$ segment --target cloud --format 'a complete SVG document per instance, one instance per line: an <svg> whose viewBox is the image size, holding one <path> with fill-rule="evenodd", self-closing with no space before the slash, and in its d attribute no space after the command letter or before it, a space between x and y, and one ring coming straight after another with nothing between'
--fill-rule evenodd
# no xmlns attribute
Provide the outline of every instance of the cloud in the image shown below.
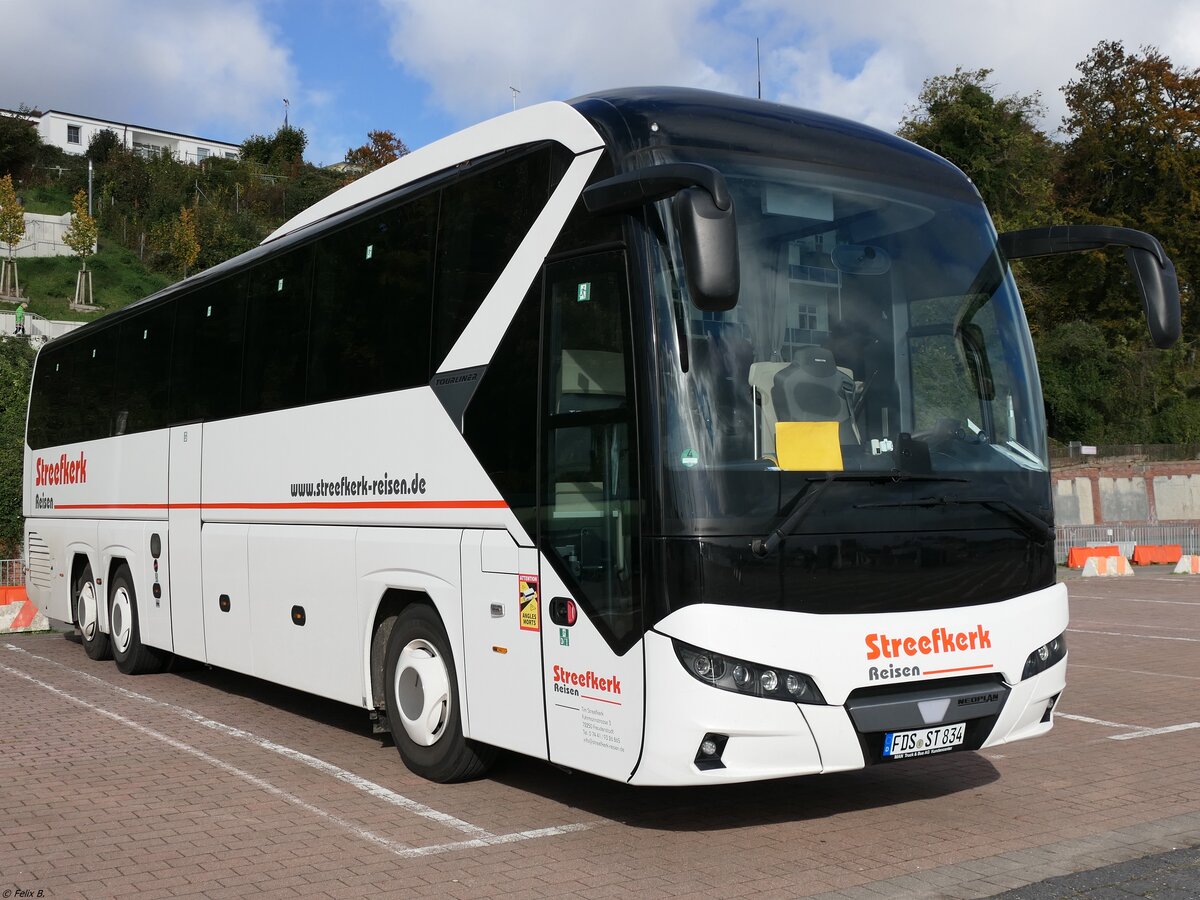
<svg viewBox="0 0 1200 900"><path fill-rule="evenodd" d="M595 4L518 0L505 4L479 0L435 4L420 0L377 0L391 23L390 53L406 71L430 85L429 101L462 124L511 108L510 84L521 89L521 104L609 87L661 83L707 88L750 95L755 92L755 37L761 37L764 97L829 112L892 131L916 99L925 79L963 69L989 68L1000 95L1041 93L1048 112L1042 127L1054 132L1066 111L1060 89L1077 74L1074 68L1100 40L1121 39L1131 51L1150 43L1170 54L1175 65L1193 66L1200 62L1200 12L1184 0L1148 0L1139 6L1113 0L972 0L927 0L921 3L897 3L892 0L844 0L836 4L797 3L793 0L614 2Z"/></svg>
<svg viewBox="0 0 1200 900"><path fill-rule="evenodd" d="M282 99L297 88L298 76L285 46L253 5L237 0L212 0L184 5L143 0L40 0L36 3L5 3L5 51L0 56L0 87L5 105L27 104L239 142L253 131L274 130L282 116Z"/></svg>
<svg viewBox="0 0 1200 900"><path fill-rule="evenodd" d="M962 69L993 69L991 79L999 95L1040 93L1048 112L1042 124L1047 131L1056 131L1067 109L1060 89L1079 74L1075 68L1101 40L1122 40L1131 52L1147 44L1161 47L1177 66L1195 66L1200 60L1200 13L1183 0L1150 0L1138 6L1107 0L1056 0L1052 2L981 0L969 3L931 0L918 4L900 4L878 0L846 0L835 7L801 7L783 0L757 0L751 5L758 15L772 17L781 36L779 88L782 98L893 130L928 78ZM835 75L832 61L842 49L872 47L858 72L844 77Z"/></svg>
<svg viewBox="0 0 1200 900"><path fill-rule="evenodd" d="M391 20L391 55L405 70L430 84L432 101L462 122L470 122L511 109L511 87L519 88L521 105L609 88L641 84L680 84L729 91L739 89L733 77L714 66L696 47L712 45L716 38L707 15L716 4L681 0L661 0L651 3L617 0L603 4L548 3L543 0L514 0L508 3L478 0L439 4L418 0L379 0Z"/></svg>

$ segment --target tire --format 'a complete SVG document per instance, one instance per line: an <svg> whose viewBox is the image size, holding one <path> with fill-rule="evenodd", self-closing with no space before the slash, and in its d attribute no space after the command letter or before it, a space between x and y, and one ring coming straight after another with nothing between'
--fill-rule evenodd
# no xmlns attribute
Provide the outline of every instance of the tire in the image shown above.
<svg viewBox="0 0 1200 900"><path fill-rule="evenodd" d="M72 595L72 609L75 621L79 628L85 653L92 660L106 660L112 657L110 637L100 630L98 619L100 600L89 563L73 584Z"/></svg>
<svg viewBox="0 0 1200 900"><path fill-rule="evenodd" d="M403 761L412 772L433 782L448 783L477 778L488 769L495 757L495 749L464 739L455 667L444 628L435 611L425 604L413 604L403 610L390 634L385 660L385 707L392 736Z"/></svg>
<svg viewBox="0 0 1200 900"><path fill-rule="evenodd" d="M122 565L110 582L109 603L110 639L113 657L119 670L124 674L133 675L160 671L164 667L169 655L164 651L146 646L141 642L136 597L131 575L127 566Z"/></svg>

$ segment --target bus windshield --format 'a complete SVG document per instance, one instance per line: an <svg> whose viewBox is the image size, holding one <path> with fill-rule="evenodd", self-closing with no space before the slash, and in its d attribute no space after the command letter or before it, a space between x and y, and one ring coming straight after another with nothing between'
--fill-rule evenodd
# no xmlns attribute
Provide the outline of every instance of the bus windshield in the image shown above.
<svg viewBox="0 0 1200 900"><path fill-rule="evenodd" d="M735 198L742 286L737 306L726 312L702 312L687 302L686 284L670 228L663 228L653 267L660 335L678 335L675 365L659 362L663 450L667 482L686 492L737 495L728 480L745 471L854 472L923 476L969 474L971 480L1029 481L1023 476L1047 472L1042 405L1027 326L1010 272L997 252L995 234L982 203L858 177L812 172L792 162L707 155L688 157L720 168Z"/></svg>

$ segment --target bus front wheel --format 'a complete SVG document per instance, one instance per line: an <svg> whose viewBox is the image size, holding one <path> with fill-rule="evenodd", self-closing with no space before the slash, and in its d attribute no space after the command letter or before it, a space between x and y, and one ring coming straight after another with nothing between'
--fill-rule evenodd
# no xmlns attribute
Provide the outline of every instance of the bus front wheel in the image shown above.
<svg viewBox="0 0 1200 900"><path fill-rule="evenodd" d="M118 669L125 674L140 674L161 671L166 661L165 651L147 646L141 642L135 590L129 569L122 564L112 579L110 587L110 634L113 656Z"/></svg>
<svg viewBox="0 0 1200 900"><path fill-rule="evenodd" d="M76 622L80 630L84 650L90 659L99 661L111 658L111 646L109 636L100 630L98 619L99 603L97 591L90 564L86 564L73 586L73 605Z"/></svg>
<svg viewBox="0 0 1200 900"><path fill-rule="evenodd" d="M468 780L484 773L494 757L494 750L464 739L455 667L443 625L432 607L414 603L402 611L390 633L385 662L385 705L390 729L397 748L407 767L416 774L433 781L443 783Z"/></svg>

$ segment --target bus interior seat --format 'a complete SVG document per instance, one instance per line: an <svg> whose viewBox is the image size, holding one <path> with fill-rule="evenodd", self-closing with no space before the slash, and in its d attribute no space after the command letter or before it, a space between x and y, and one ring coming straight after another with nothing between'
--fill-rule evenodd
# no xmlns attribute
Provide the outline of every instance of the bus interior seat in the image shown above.
<svg viewBox="0 0 1200 900"><path fill-rule="evenodd" d="M807 345L796 349L791 363L776 372L771 390L771 398L778 421L836 421L840 423L840 439L843 444L857 444L859 440L852 414L852 404L855 388L854 379L838 367L831 351L821 346Z"/></svg>

